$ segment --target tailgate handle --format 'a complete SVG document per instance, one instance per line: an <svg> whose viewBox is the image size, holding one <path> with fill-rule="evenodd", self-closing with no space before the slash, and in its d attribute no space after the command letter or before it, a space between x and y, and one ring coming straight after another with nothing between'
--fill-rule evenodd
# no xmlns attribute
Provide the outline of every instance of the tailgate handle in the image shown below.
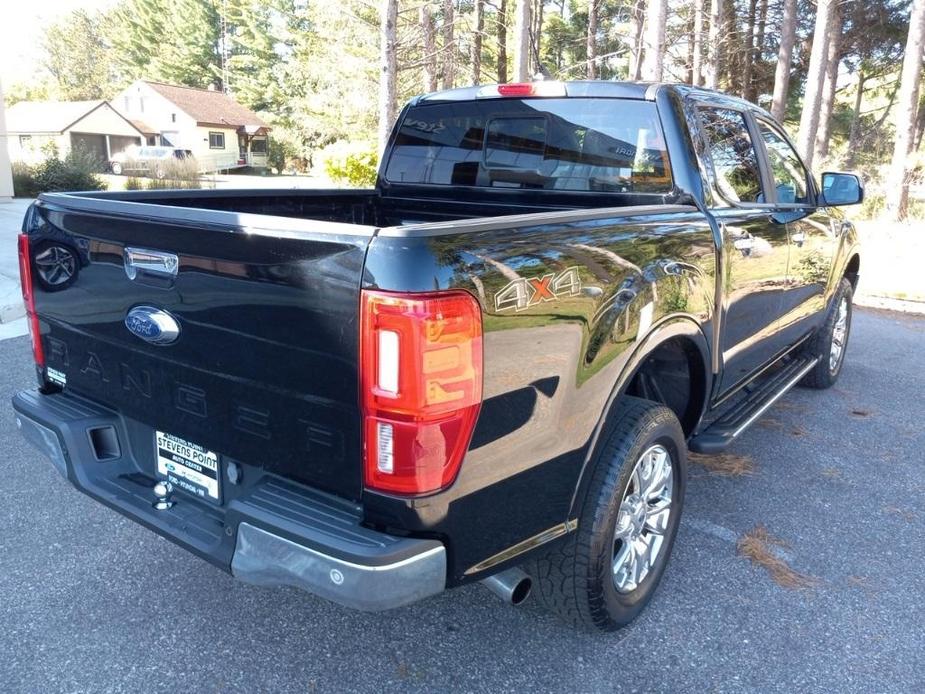
<svg viewBox="0 0 925 694"><path fill-rule="evenodd" d="M146 274L153 274L172 278L177 276L179 262L176 254L161 251L137 248L125 247L123 254L125 272L129 279L134 280L139 271Z"/></svg>

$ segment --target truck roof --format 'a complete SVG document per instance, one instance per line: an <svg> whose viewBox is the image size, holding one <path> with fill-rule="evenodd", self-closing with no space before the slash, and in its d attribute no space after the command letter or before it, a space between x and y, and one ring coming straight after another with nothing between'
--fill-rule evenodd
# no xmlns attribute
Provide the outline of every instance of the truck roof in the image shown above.
<svg viewBox="0 0 925 694"><path fill-rule="evenodd" d="M619 81L588 80L578 81L536 81L527 84L542 85L547 88L558 85L563 93L555 94L555 96L635 99L653 101L658 90L662 88L670 88L686 96L697 96L715 103L721 103L754 110L767 115L765 110L746 100L717 91L676 82ZM419 96L412 100L411 104L426 102L465 101L495 96L499 87L511 85L486 84L439 91ZM554 96L550 93L541 96Z"/></svg>

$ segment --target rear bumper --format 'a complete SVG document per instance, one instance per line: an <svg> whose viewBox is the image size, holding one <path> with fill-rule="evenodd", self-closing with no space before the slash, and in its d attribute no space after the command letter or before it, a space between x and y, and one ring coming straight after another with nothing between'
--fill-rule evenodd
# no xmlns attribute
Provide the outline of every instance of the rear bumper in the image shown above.
<svg viewBox="0 0 925 694"><path fill-rule="evenodd" d="M265 586L291 585L351 608L367 611L379 611L406 605L444 590L446 582L446 550L438 540L397 537L363 527L360 506L246 466L241 484L228 485L221 507L177 493L169 510L155 510L153 489L156 479L150 428L72 394L43 395L35 391L23 391L12 398L17 425L24 436L50 459L56 470L79 490L247 582ZM118 445L110 443L103 456L90 433L111 428Z"/></svg>

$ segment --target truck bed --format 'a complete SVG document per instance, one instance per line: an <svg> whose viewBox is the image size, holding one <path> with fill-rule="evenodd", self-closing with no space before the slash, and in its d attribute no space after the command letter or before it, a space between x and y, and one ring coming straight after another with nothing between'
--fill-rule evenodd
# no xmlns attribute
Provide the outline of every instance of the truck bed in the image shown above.
<svg viewBox="0 0 925 694"><path fill-rule="evenodd" d="M183 219L209 220L208 211L291 218L334 223L378 227L400 226L421 223L578 209L603 209L656 204L670 201L651 195L596 195L591 208L587 196L543 191L480 190L475 192L457 188L450 193L446 189L424 192L419 188L412 193L399 191L385 196L376 190L315 189L247 190L184 190L83 193L43 196L47 200L56 200L73 208L114 212L118 209L139 211L139 205L184 209ZM178 213L164 211L164 216L176 218ZM152 208L146 207L146 213L157 214ZM130 207L112 203L133 203Z"/></svg>

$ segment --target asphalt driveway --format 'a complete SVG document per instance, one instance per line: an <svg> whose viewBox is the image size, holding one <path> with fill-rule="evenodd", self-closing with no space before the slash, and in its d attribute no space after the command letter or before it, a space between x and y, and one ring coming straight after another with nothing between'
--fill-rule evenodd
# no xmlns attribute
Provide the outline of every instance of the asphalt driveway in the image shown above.
<svg viewBox="0 0 925 694"><path fill-rule="evenodd" d="M529 603L518 609L505 606L479 585L460 589L394 612L376 615L357 614L293 590L246 586L74 491L18 436L7 404L1 405L0 522L0 687L5 692L208 691L272 692L453 690L458 691L753 691L920 692L925 690L925 433L925 319L858 311L843 379L829 392L794 390L736 445L734 452L750 456L756 469L750 477L718 477L694 465L679 540L658 595L640 620L620 633L603 636L574 632ZM762 568L737 555L736 539L760 524L788 544L777 553L794 570L815 580L811 588L781 588ZM27 338L0 341L0 393L3 402L32 381Z"/></svg>

